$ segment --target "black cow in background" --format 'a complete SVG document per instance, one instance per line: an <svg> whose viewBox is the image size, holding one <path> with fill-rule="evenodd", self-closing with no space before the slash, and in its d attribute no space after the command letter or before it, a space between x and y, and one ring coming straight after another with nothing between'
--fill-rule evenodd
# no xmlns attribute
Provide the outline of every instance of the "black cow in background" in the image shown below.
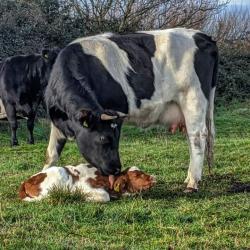
<svg viewBox="0 0 250 250"><path fill-rule="evenodd" d="M0 64L0 95L1 113L5 112L11 129L11 145L14 146L19 144L16 135L16 131L18 127L17 118L17 113L20 114L27 119L27 126L29 133L28 143L33 144L34 142L33 132L35 116L36 116L37 109L43 98L44 91L47 85L51 69L59 52L58 48L50 50L44 49L41 54L22 55L9 57L3 60Z"/></svg>

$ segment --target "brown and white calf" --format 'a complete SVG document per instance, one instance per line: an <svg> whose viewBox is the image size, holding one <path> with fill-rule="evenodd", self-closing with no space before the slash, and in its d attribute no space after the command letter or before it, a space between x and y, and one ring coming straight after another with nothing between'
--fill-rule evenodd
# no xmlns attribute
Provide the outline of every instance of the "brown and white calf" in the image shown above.
<svg viewBox="0 0 250 250"><path fill-rule="evenodd" d="M116 176L113 183L109 182L109 177L101 175L97 168L93 167L88 164L80 164L76 166L57 167L53 166L34 175L22 183L18 193L21 200L28 201L33 201L40 200L48 196L50 191L55 187L66 188L73 192L78 190L85 194L87 201L104 202L110 201L110 195L121 196L125 194L129 194L138 192L149 189L151 187L155 184L155 178L152 176L147 174L135 167L131 167L122 172L119 176Z"/></svg>

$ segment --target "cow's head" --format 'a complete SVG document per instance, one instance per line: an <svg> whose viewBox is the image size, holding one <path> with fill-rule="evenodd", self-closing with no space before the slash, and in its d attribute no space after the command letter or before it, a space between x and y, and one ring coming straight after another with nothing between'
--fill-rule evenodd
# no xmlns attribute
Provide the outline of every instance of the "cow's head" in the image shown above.
<svg viewBox="0 0 250 250"><path fill-rule="evenodd" d="M119 154L119 145L120 133L123 120L125 116L117 112L113 112L109 111L104 113L95 114L90 111L82 111L82 115L80 119L79 119L81 126L76 135L76 140L81 153L82 153L86 160L97 168L105 175L116 175L120 173L121 168L121 164Z"/></svg>

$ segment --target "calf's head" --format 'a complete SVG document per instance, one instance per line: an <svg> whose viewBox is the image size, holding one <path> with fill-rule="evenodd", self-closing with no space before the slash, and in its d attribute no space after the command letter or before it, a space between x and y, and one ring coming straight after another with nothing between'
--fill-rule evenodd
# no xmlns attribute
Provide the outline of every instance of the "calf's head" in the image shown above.
<svg viewBox="0 0 250 250"><path fill-rule="evenodd" d="M127 169L121 173L121 175L115 180L114 185L114 189L116 192L123 193L135 193L140 192L144 190L146 190L152 187L156 182L155 177L147 174L136 167L132 167L128 169Z"/></svg>
<svg viewBox="0 0 250 250"><path fill-rule="evenodd" d="M123 118L117 114L102 114L98 116L94 115L90 112L86 112L80 120L82 125L78 131L76 135L76 140L80 151L87 161L100 170L102 174L107 175L118 175L121 170L121 164L119 154L119 144L120 134Z"/></svg>

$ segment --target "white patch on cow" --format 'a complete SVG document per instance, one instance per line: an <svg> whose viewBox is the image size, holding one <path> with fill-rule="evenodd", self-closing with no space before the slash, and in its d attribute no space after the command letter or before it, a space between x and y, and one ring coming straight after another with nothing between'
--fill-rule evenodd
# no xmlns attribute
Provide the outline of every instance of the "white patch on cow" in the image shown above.
<svg viewBox="0 0 250 250"><path fill-rule="evenodd" d="M7 116L4 105L3 104L2 99L0 99L0 119L3 119L7 117Z"/></svg>
<svg viewBox="0 0 250 250"><path fill-rule="evenodd" d="M128 74L129 70L133 70L129 62L128 56L126 52L118 47L116 43L112 42L109 38L110 34L103 34L105 35L100 35L89 37L76 39L73 43L78 43L82 46L84 53L97 57L101 61L103 65L106 69L111 75L116 82L120 84L122 89L127 97L129 106L129 110L133 110L136 108L135 99L135 95L132 89L128 83L126 74Z"/></svg>
<svg viewBox="0 0 250 250"><path fill-rule="evenodd" d="M181 109L179 105L180 101L180 93L187 91L189 87L195 85L200 88L199 82L193 64L194 54L197 47L192 37L197 32L193 30L179 29L167 29L169 30L153 31L144 31L141 33L146 33L154 35L156 49L154 57L152 58L153 68L155 79L154 83L155 91L150 100L146 99L142 100L140 110L136 109L130 112L129 120L145 127L155 124L171 124L185 120L184 119Z"/></svg>

